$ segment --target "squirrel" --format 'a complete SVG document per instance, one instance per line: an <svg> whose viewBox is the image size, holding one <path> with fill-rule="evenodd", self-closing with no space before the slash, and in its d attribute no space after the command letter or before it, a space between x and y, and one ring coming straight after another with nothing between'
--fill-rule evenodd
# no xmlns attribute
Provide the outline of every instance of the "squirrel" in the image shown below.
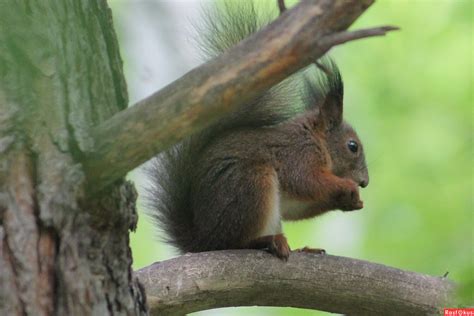
<svg viewBox="0 0 474 316"><path fill-rule="evenodd" d="M368 186L369 178L362 144L353 128L343 120L343 80L333 59L323 58L316 62L322 72L312 66L291 76L209 127L160 154L153 160L148 169L151 184L147 197L151 215L168 237L168 241L184 253L229 249L263 249L283 260L288 260L290 248L281 226L281 220L292 221L311 218L332 210L348 211L362 209L363 203L359 197L359 188ZM225 51L270 22L269 15L260 14L250 1L238 1L234 6L226 5L217 9L206 22L204 36L200 43L206 55L213 57ZM323 253L323 249L305 248L301 251Z"/></svg>

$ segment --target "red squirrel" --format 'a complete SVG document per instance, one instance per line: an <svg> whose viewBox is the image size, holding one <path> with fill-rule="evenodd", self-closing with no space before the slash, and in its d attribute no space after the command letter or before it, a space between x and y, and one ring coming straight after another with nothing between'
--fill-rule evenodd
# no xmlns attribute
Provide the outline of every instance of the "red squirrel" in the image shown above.
<svg viewBox="0 0 474 316"><path fill-rule="evenodd" d="M286 261L291 251L281 227L281 220L291 221L315 217L328 211L339 209L345 211L361 209L363 204L359 197L358 187L367 187L369 180L363 147L354 129L343 119L343 81L336 65L331 59L323 59L317 63L326 73L320 72L313 66L292 76L199 133L190 137L157 157L152 163L149 172L151 183L148 196L152 216L168 236L168 241L183 252L197 252L227 249L263 249ZM251 2L241 1L237 8L223 7L209 20L202 45L208 56L214 56L230 48L265 24ZM321 252L325 251L304 247L302 251Z"/></svg>

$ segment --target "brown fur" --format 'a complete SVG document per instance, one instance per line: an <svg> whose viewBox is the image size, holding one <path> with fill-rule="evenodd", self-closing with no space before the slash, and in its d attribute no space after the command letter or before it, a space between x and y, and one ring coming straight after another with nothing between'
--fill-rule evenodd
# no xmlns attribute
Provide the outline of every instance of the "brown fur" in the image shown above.
<svg viewBox="0 0 474 316"><path fill-rule="evenodd" d="M369 180L363 147L355 131L343 119L343 83L335 62L329 61L324 64L329 71L324 78L313 80L305 74L298 74L304 85L298 85L296 80L284 82L252 100L211 126L164 153L151 170L153 185L149 199L154 210L153 216L168 235L168 240L183 252L195 252L226 249L263 248L282 259L288 258L289 247L282 232L280 220L299 220L315 217L328 211L337 209L348 211L362 208L363 204L359 197L358 186L365 187ZM301 96L303 110L295 110L298 105L292 103ZM238 22L235 30L244 30Z"/></svg>
<svg viewBox="0 0 474 316"><path fill-rule="evenodd" d="M357 178L350 178L352 170L344 170L345 166L339 168L342 176L350 176L344 179L333 172L335 166L332 152L328 145L331 134L318 112L308 112L300 117L277 126L254 129L241 129L218 138L205 149L195 167L192 189L195 234L196 242L191 251L234 248L252 248L255 241L262 237L261 232L271 217L272 209L272 197L276 180L281 192L294 199L309 202L309 207L293 218L290 214L286 219L295 220L313 217L333 209L349 210L360 209L363 205L359 198ZM358 139L351 129L347 137ZM276 247L277 256L283 256ZM336 151L336 156L344 154ZM275 231L276 236L282 232Z"/></svg>
<svg viewBox="0 0 474 316"><path fill-rule="evenodd" d="M317 61L326 69L322 77L313 69L309 68L291 77L251 100L207 128L164 153L151 170L152 182L149 199L154 210L153 217L168 236L168 241L184 252L194 252L235 248L264 248L282 259L288 258L289 246L281 230L280 219L295 220L310 218L331 210L340 209L346 211L360 209L363 205L359 198L358 186L365 187L369 180L362 144L349 124L343 121L343 82L336 64L329 59ZM212 56L222 53L257 30L269 21L249 1L238 1L231 11L225 6L208 17L202 43L203 50Z"/></svg>

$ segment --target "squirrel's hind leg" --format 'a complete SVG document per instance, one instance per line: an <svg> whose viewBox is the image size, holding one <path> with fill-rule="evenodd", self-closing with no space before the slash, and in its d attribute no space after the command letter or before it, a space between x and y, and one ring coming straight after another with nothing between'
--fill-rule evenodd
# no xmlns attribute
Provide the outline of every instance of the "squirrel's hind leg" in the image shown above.
<svg viewBox="0 0 474 316"><path fill-rule="evenodd" d="M262 204L262 208L259 211L261 220L260 224L260 228L257 234L258 237L250 241L244 248L253 249L263 249L283 260L287 260L291 251L286 238L282 232L280 206L280 198L278 178L272 167L269 172L263 173L266 175L261 179L266 179L262 183L266 193Z"/></svg>
<svg viewBox="0 0 474 316"><path fill-rule="evenodd" d="M291 251L286 238L283 233L275 235L269 235L260 237L250 242L247 248L252 249L264 249L275 256L283 260L287 260Z"/></svg>
<svg viewBox="0 0 474 316"><path fill-rule="evenodd" d="M273 167L267 163L241 162L229 165L215 166L212 173L207 172L207 176L215 174L219 175L202 181L211 185L199 187L202 189L195 192L196 204L194 225L195 231L195 244L194 251L206 251L228 249L267 249L273 254L280 258L288 258L289 248L281 229L281 221L278 177Z"/></svg>

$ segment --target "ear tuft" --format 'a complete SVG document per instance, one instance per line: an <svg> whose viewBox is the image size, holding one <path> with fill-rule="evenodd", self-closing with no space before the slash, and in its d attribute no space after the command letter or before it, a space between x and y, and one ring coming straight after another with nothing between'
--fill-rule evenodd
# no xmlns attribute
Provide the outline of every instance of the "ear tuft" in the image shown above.
<svg viewBox="0 0 474 316"><path fill-rule="evenodd" d="M304 77L303 92L303 101L306 109L319 109L321 117L325 122L326 128L330 130L342 124L343 104L343 96L344 90L342 78L336 63L328 56L318 60L318 68L311 66L307 71Z"/></svg>

